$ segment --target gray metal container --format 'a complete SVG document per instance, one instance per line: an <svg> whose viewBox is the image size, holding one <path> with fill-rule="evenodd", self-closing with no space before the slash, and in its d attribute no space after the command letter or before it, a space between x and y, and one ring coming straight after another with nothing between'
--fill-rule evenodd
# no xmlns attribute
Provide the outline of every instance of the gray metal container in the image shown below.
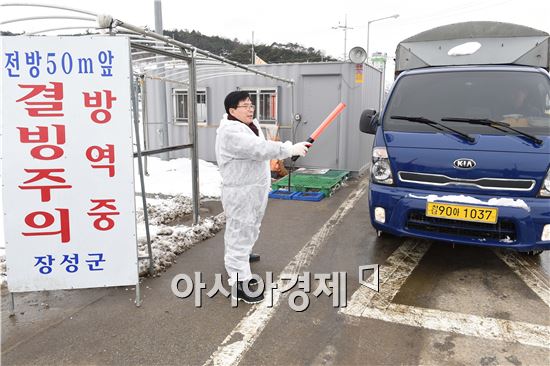
<svg viewBox="0 0 550 366"><path fill-rule="evenodd" d="M405 70L434 66L474 65L507 64L541 67L549 71L550 66L550 51L549 34L545 32L524 26L508 23L479 21L447 25L431 29L406 39L399 43L396 50L396 75ZM474 53L460 52L448 52L463 44L465 48L475 49L477 44L477 49Z"/></svg>

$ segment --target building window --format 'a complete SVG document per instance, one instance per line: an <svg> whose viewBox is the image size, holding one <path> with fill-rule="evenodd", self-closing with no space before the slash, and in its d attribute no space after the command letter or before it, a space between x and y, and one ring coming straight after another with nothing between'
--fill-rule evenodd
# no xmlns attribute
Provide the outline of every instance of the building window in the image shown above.
<svg viewBox="0 0 550 366"><path fill-rule="evenodd" d="M243 88L242 90L249 92L252 103L256 106L255 115L259 122L263 124L275 124L277 121L277 109L278 105L277 90L275 89L251 89Z"/></svg>
<svg viewBox="0 0 550 366"><path fill-rule="evenodd" d="M188 94L187 90L179 89L173 89L174 111L174 123L188 123ZM198 90L196 94L197 112L197 122L201 123L205 123L207 120L207 107L206 90Z"/></svg>

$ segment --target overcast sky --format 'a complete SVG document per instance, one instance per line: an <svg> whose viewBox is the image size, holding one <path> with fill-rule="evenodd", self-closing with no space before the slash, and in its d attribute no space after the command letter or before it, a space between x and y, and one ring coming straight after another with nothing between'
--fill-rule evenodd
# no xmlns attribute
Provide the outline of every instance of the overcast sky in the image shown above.
<svg viewBox="0 0 550 366"><path fill-rule="evenodd" d="M370 52L386 52L392 59L398 42L420 32L437 26L466 21L485 20L509 22L536 28L550 33L550 0L425 0L361 1L341 0L332 2L301 0L253 1L217 1L162 0L164 29L179 29L196 30L206 35L215 35L238 40L244 43L251 43L253 30L255 43L270 44L274 42L286 43L291 42L318 49L333 57L342 58L344 53L344 31L333 27L343 27L347 15L347 33L347 50L354 46L367 48L367 21L398 14L398 19L389 19L373 22L370 27ZM71 7L98 13L104 13L136 26L154 28L154 0L94 0L90 2L62 0L37 0L31 2ZM0 7L0 21L47 14L69 14L58 10L48 11L44 8L36 10L18 7ZM22 22L0 25L0 29L14 31L44 29L69 25L70 21L49 19L40 24L36 22ZM0 1L3 5L9 1Z"/></svg>

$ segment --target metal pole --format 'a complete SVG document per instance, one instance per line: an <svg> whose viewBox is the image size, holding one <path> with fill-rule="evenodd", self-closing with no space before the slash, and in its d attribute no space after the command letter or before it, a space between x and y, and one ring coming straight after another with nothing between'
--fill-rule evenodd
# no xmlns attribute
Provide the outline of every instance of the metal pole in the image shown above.
<svg viewBox="0 0 550 366"><path fill-rule="evenodd" d="M181 42L175 40L169 37L152 32L143 29L117 19L113 24L117 27L119 26L148 37L160 40L168 44L174 45L180 48L182 48L188 51L193 51L201 55L211 58L247 71L255 74L260 75L276 80L291 84L295 82L294 81L267 73L259 71L223 57Z"/></svg>
<svg viewBox="0 0 550 366"><path fill-rule="evenodd" d="M295 84L291 84L291 108L292 112L291 119L291 136L292 144L296 143L295 142L295 132L294 127L296 111L295 108L295 87L294 89Z"/></svg>
<svg viewBox="0 0 550 366"><path fill-rule="evenodd" d="M9 317L11 317L15 316L15 310L14 293L12 292L10 292L9 313Z"/></svg>
<svg viewBox="0 0 550 366"><path fill-rule="evenodd" d="M347 59L347 28L348 30L347 23L347 14L345 14L344 32L344 50L343 61L345 62Z"/></svg>
<svg viewBox="0 0 550 366"><path fill-rule="evenodd" d="M395 14L393 15L384 17L368 21L367 26L367 45L366 49L367 57L367 64L369 64L369 50L370 30L370 25L371 23L387 19L394 18L398 18L399 16L399 14Z"/></svg>
<svg viewBox="0 0 550 366"><path fill-rule="evenodd" d="M140 153L142 157L146 157L152 155L160 154L161 153L175 151L190 148L194 147L193 146L192 144L184 144L180 145L176 145L168 147L156 149L144 150ZM134 157L138 156L137 151L135 154L134 152Z"/></svg>
<svg viewBox="0 0 550 366"><path fill-rule="evenodd" d="M113 19L111 27L122 27L126 29L145 36L148 37L160 40L166 43L189 50L189 51L194 50L199 54L234 66L247 71L273 79L282 81L288 83L293 83L294 81L276 76L268 73L262 72L238 63L204 50L195 47L191 45L180 42L161 34L162 32L158 33L152 32L147 30L122 21L118 19ZM42 4L30 4L16 3L10 4L0 4L0 7L9 6L35 6L68 10L90 15L97 17L97 14L87 11L67 7Z"/></svg>
<svg viewBox="0 0 550 366"><path fill-rule="evenodd" d="M93 16L97 16L97 14L84 10L74 8L70 8L62 6L54 5L43 4L31 3L8 3L4 4L0 4L0 7L7 6L5 7L12 6L19 6L40 7L44 7L54 9L58 9L67 10L84 14L92 15Z"/></svg>
<svg viewBox="0 0 550 366"><path fill-rule="evenodd" d="M155 26L155 32L159 34L163 34L163 30L162 11L162 7L161 0L154 0L154 6Z"/></svg>
<svg viewBox="0 0 550 366"><path fill-rule="evenodd" d="M137 92L135 83L132 86L132 95L133 115L135 131L135 135L137 150L138 168L140 179L141 192L142 198L142 202L144 214L144 220L146 235L148 252L149 260L149 274L153 276L153 259L150 236L148 214L147 210L146 193L145 188L143 167L139 134L139 120L137 110L138 112Z"/></svg>
<svg viewBox="0 0 550 366"><path fill-rule="evenodd" d="M382 69L380 86L381 90L380 91L380 100L379 107L378 111L381 112L382 109L385 92L385 82L386 62L386 58L384 58L384 61L382 65Z"/></svg>
<svg viewBox="0 0 550 366"><path fill-rule="evenodd" d="M371 21L369 21L367 25L367 38L366 53L367 57L366 62L368 66L369 63L369 52L370 34L370 27Z"/></svg>
<svg viewBox="0 0 550 366"><path fill-rule="evenodd" d="M141 296L140 281L138 277L138 281L135 287L136 295L135 301L136 307L140 307L142 303Z"/></svg>
<svg viewBox="0 0 550 366"><path fill-rule="evenodd" d="M140 75L141 88L142 104L142 112L143 134L143 149L147 151L148 145L148 124L147 97L146 84L145 75ZM144 174L149 177L148 168L148 161L146 155L144 158Z"/></svg>
<svg viewBox="0 0 550 366"><path fill-rule="evenodd" d="M162 142L164 147L170 146L169 137L169 128L168 115L166 111L167 100L166 89L166 83L163 81L159 81L155 84L156 88L155 93L157 105L161 107L155 112L156 117L162 121L162 125L161 129L162 133ZM155 32L158 34L163 34L162 9L160 0L155 0L154 4L155 26ZM162 58L157 55L157 61L159 65L159 69L158 71L162 73L164 70L164 66L162 63ZM169 160L170 157L168 153L162 155L162 159Z"/></svg>
<svg viewBox="0 0 550 366"><path fill-rule="evenodd" d="M294 129L298 127L299 126L294 126L295 122L296 122L294 117L296 113L295 112L295 101L294 103L295 94L294 96L295 88L294 90L295 83L291 84L291 101L293 113L291 120L291 134L292 144L295 144L296 134L296 130ZM295 162L291 160L291 166L289 170L288 179L288 191L290 194L291 188L291 178L292 170L294 167Z"/></svg>
<svg viewBox="0 0 550 366"><path fill-rule="evenodd" d="M0 25L4 25L17 22L33 20L41 20L62 19L78 20L95 21L96 19L88 17L66 16L37 16L33 17L27 17L14 19L3 21L0 22Z"/></svg>
<svg viewBox="0 0 550 366"><path fill-rule="evenodd" d="M347 13L345 16L345 21L344 26L339 25L331 28L334 29L343 29L344 33L344 51L343 60L345 63L348 57L347 54L347 30L350 29L355 29L347 26Z"/></svg>
<svg viewBox="0 0 550 366"><path fill-rule="evenodd" d="M196 52L192 50L191 55L191 59L188 63L189 78L188 99L188 113L189 121L188 125L189 129L189 140L192 145L191 152L192 180L192 193L193 215L193 224L195 225L199 223L200 216L199 215L199 176L198 159L197 132L196 87L196 60L195 62Z"/></svg>
<svg viewBox="0 0 550 366"><path fill-rule="evenodd" d="M251 59L251 64L255 64L255 58L254 41L254 31L252 31L252 45L251 52L252 50L251 54L252 52Z"/></svg>

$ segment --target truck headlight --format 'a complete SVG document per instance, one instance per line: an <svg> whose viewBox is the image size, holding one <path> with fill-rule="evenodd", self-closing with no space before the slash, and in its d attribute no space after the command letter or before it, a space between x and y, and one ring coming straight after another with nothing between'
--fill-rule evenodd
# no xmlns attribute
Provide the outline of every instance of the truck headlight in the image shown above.
<svg viewBox="0 0 550 366"><path fill-rule="evenodd" d="M385 184L389 185L393 184L393 178L390 164L386 148L384 147L375 147L372 152L372 156L371 177L373 182L381 184Z"/></svg>
<svg viewBox="0 0 550 366"><path fill-rule="evenodd" d="M550 224L546 224L545 226L544 224L543 231L541 236L541 240L544 241L550 241Z"/></svg>
<svg viewBox="0 0 550 366"><path fill-rule="evenodd" d="M541 188L539 192L539 196L542 197L550 197L550 169L549 169L544 180Z"/></svg>

